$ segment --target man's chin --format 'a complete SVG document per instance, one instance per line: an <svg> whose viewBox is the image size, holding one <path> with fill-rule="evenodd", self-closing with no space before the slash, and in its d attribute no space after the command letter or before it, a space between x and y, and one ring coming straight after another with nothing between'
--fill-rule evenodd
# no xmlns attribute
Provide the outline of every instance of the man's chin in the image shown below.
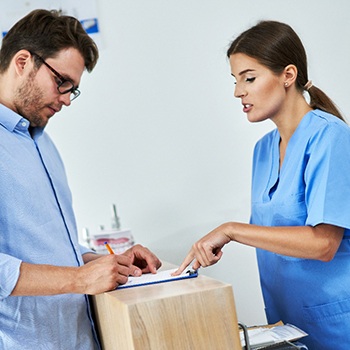
<svg viewBox="0 0 350 350"><path fill-rule="evenodd" d="M35 127L44 128L48 123L50 117L43 117L45 118L41 118L30 122L31 127Z"/></svg>

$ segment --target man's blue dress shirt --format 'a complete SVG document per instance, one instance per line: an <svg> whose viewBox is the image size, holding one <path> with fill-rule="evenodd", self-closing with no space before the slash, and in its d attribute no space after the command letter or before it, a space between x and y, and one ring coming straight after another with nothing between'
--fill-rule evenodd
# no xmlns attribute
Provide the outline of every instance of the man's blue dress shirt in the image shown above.
<svg viewBox="0 0 350 350"><path fill-rule="evenodd" d="M48 350L89 350L99 348L92 320L87 296L78 294L70 294L50 296L34 296L18 297L10 295L18 280L21 262L62 266L79 266L83 264L82 255L89 250L79 245L75 219L72 207L72 200L63 164L58 152L48 135L41 129L36 129L31 136L28 130L30 122L4 106L0 104L0 349L23 350L43 349Z"/></svg>

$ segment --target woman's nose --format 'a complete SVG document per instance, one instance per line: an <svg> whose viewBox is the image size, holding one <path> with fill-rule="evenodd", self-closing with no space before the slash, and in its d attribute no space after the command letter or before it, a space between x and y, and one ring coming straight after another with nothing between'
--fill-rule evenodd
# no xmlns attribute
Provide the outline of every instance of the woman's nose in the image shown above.
<svg viewBox="0 0 350 350"><path fill-rule="evenodd" d="M236 98L240 98L246 95L246 93L245 89L243 89L240 85L236 84L235 87L234 91L234 95Z"/></svg>

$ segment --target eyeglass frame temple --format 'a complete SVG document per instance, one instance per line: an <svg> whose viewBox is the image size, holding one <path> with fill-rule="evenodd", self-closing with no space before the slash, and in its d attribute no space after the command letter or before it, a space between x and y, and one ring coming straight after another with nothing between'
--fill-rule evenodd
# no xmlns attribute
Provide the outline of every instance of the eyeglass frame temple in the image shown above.
<svg viewBox="0 0 350 350"><path fill-rule="evenodd" d="M54 73L55 76L61 80L61 82L57 87L58 92L61 94L65 94L69 93L74 96L69 100L73 101L76 98L81 94L80 90L74 86L73 82L70 80L65 78L52 67L39 55L33 52L29 51L30 52L32 56L36 56L52 73ZM59 89L62 84L66 82L66 81L70 82L72 84L72 88L64 92L61 92ZM78 92L77 95L73 92Z"/></svg>

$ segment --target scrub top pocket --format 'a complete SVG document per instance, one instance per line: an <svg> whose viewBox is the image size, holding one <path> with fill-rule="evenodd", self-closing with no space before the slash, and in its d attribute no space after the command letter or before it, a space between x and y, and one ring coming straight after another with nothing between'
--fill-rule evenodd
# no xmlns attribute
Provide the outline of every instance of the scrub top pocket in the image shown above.
<svg viewBox="0 0 350 350"><path fill-rule="evenodd" d="M326 350L350 350L350 332L344 332L344 326L350 324L350 298L330 303L308 307L304 308L303 313L308 329L306 330L309 334L320 335L321 341L317 344L317 337L315 337L316 344L309 345L309 349ZM306 345L307 341L305 341Z"/></svg>

